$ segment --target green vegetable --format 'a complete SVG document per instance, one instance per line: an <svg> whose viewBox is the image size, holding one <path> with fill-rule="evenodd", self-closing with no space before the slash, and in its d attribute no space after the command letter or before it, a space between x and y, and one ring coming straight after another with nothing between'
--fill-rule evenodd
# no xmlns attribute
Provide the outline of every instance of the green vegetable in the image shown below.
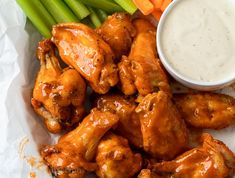
<svg viewBox="0 0 235 178"><path fill-rule="evenodd" d="M50 38L51 36L51 31L52 25L56 24L55 20L53 18L47 11L44 7L39 0L16 0L19 5L22 9L26 15L31 21L33 24L38 30L45 38Z"/></svg>
<svg viewBox="0 0 235 178"><path fill-rule="evenodd" d="M93 28L95 28L94 24L92 23L89 16L81 20L81 23L85 24L90 27Z"/></svg>
<svg viewBox="0 0 235 178"><path fill-rule="evenodd" d="M94 10L92 9L94 8L89 7L88 8L91 13L89 16L91 21L94 25L96 28L101 26L101 22L98 16Z"/></svg>
<svg viewBox="0 0 235 178"><path fill-rule="evenodd" d="M137 8L133 2L131 1L133 0L113 0L118 4L126 11L131 14L135 14L133 13L136 12Z"/></svg>
<svg viewBox="0 0 235 178"><path fill-rule="evenodd" d="M83 3L89 6L99 9L101 9L107 12L108 13L112 13L120 11L124 11L120 6L114 3L109 0L79 0Z"/></svg>
<svg viewBox="0 0 235 178"><path fill-rule="evenodd" d="M108 16L106 12L100 9L95 9L96 12L98 16L102 23L103 22L104 22Z"/></svg>
<svg viewBox="0 0 235 178"><path fill-rule="evenodd" d="M50 13L53 16L57 23L68 22L76 22L80 20L70 11L70 10L65 3L61 0L40 0L44 6ZM31 0L33 1L35 0Z"/></svg>
<svg viewBox="0 0 235 178"><path fill-rule="evenodd" d="M73 12L80 20L83 19L89 15L90 13L89 11L83 3L82 4L80 0L64 0L65 2L68 6Z"/></svg>

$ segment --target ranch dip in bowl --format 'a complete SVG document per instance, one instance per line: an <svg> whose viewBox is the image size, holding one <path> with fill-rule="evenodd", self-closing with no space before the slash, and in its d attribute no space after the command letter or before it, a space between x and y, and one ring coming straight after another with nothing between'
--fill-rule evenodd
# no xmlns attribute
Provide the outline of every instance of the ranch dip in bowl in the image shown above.
<svg viewBox="0 0 235 178"><path fill-rule="evenodd" d="M175 0L166 10L163 14L159 23L157 31L157 45L159 56L166 70L178 81L188 87L200 90L216 90L232 83L235 79L235 0Z"/></svg>

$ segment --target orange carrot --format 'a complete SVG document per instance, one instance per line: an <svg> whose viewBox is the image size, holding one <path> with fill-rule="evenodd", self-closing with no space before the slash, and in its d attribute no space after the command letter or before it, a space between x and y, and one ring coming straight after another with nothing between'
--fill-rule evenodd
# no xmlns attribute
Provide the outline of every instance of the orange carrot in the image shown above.
<svg viewBox="0 0 235 178"><path fill-rule="evenodd" d="M154 9L154 5L149 1L151 0L133 0L134 3L137 7L144 15L148 15L152 13Z"/></svg>
<svg viewBox="0 0 235 178"><path fill-rule="evenodd" d="M155 9L160 9L162 5L164 0L151 0L151 1L154 5Z"/></svg>
<svg viewBox="0 0 235 178"><path fill-rule="evenodd" d="M166 11L165 10L172 1L173 0L164 0L162 5L160 9L161 9L162 12Z"/></svg>
<svg viewBox="0 0 235 178"><path fill-rule="evenodd" d="M162 14L162 11L159 9L155 9L152 13L152 15L155 19L159 21Z"/></svg>

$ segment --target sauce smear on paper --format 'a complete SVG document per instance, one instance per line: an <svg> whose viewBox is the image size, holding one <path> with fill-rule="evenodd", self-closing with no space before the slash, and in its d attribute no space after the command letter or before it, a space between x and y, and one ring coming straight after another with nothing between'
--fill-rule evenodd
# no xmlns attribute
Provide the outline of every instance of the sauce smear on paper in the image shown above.
<svg viewBox="0 0 235 178"><path fill-rule="evenodd" d="M30 172L30 176L29 174L30 177L28 178L36 178L36 173L34 172Z"/></svg>

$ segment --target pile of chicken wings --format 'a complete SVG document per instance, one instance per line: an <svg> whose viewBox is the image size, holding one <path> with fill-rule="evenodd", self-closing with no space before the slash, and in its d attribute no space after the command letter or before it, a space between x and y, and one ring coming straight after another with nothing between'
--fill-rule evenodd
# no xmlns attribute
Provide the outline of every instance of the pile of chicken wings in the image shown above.
<svg viewBox="0 0 235 178"><path fill-rule="evenodd" d="M44 146L40 152L43 159L55 178L81 178L91 171L101 178L223 178L232 177L235 172L235 155L225 144L206 133L198 135L196 146L191 143L191 129L222 129L235 123L235 101L232 97L220 94L197 92L176 94L172 93L168 77L158 58L156 47L156 29L148 20L139 18L133 19L125 13L115 13L107 18L101 27L95 30L81 23L66 23L55 25L52 31L52 38L40 41L36 52L41 66L36 78L31 101L34 110L42 119L50 133L67 133L60 137L57 144ZM92 90L92 94L88 95L87 89ZM85 107L88 100L91 107Z"/></svg>

